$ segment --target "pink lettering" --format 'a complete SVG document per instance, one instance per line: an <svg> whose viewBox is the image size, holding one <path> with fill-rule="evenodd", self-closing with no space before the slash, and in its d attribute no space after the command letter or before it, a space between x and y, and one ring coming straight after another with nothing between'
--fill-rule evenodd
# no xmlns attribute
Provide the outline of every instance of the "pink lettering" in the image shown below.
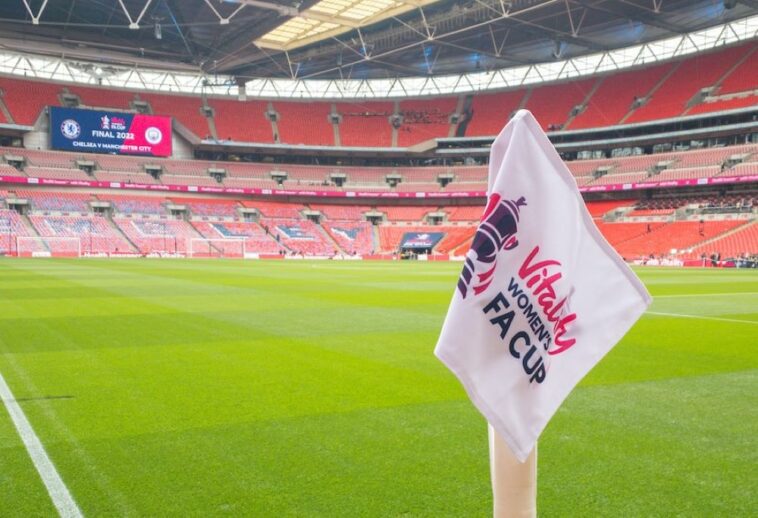
<svg viewBox="0 0 758 518"><path fill-rule="evenodd" d="M519 269L518 274L521 279L526 281L526 287L532 290L532 294L537 297L537 303L542 309L548 322L553 323L555 349L548 351L550 355L560 354L576 344L576 339L564 337L569 332L568 326L578 317L573 313L560 317L567 301L566 296L558 302L554 284L563 277L561 271L551 271L551 267L561 267L561 262L549 259L533 262L540 251L538 245L529 254Z"/></svg>

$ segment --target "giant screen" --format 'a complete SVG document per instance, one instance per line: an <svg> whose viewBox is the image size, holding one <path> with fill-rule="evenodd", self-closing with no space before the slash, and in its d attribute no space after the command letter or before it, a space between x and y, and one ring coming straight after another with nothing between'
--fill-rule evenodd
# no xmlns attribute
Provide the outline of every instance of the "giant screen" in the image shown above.
<svg viewBox="0 0 758 518"><path fill-rule="evenodd" d="M171 118L162 116L65 108L50 107L51 147L60 150L99 153L156 156L170 156L172 152Z"/></svg>

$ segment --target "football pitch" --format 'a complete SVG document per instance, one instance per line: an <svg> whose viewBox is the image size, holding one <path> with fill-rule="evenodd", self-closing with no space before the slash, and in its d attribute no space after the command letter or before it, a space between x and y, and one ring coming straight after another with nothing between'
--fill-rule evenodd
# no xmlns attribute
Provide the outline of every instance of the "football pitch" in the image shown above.
<svg viewBox="0 0 758 518"><path fill-rule="evenodd" d="M84 516L486 516L491 514L486 425L450 372L432 354L461 265L440 263L182 260L1 260L0 265L0 371ZM538 510L545 516L749 516L758 509L756 433L758 429L758 271L651 269L637 270L655 300L649 312L575 390L550 423L539 443ZM0 411L0 516L55 516L55 508L4 406Z"/></svg>

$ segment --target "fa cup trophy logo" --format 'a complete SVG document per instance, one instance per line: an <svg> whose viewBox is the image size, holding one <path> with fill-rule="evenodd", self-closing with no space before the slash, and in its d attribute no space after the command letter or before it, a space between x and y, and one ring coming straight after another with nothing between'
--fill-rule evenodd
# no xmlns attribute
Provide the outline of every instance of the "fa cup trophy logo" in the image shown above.
<svg viewBox="0 0 758 518"><path fill-rule="evenodd" d="M467 254L457 287L463 298L465 299L473 282L474 296L478 295L489 287L496 267L498 253L502 250L511 250L519 244L516 236L519 220L520 208L527 205L524 197L520 197L517 201L503 199L498 193L493 193L489 198L487 206L476 233L471 247Z"/></svg>

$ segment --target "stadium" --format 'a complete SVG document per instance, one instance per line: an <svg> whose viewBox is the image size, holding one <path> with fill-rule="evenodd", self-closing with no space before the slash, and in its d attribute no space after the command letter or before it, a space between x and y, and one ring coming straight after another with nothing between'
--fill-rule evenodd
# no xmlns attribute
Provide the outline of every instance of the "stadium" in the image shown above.
<svg viewBox="0 0 758 518"><path fill-rule="evenodd" d="M651 308L566 400L540 439L539 514L563 516L626 515L750 516L757 507L754 446L758 304L758 4L753 0L124 0L7 0L0 5L0 392L0 515L5 516L479 516L491 513L486 425L455 378L432 354L452 294L487 204L491 146L505 125L519 110L530 110L574 179L593 223L654 296Z"/></svg>

